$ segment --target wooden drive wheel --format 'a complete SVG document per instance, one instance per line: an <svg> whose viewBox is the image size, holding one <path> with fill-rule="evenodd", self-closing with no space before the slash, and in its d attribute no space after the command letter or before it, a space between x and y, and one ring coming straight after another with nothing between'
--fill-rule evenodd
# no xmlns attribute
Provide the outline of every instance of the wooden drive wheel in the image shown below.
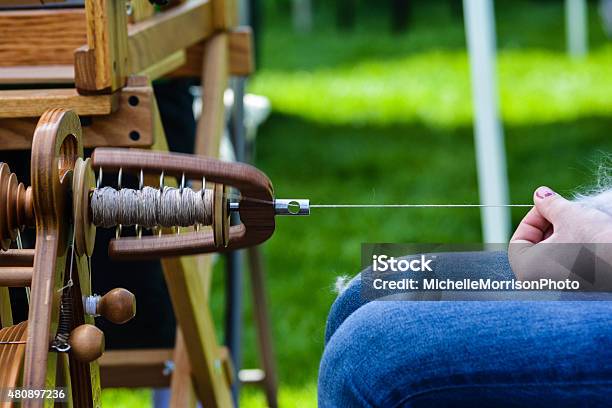
<svg viewBox="0 0 612 408"><path fill-rule="evenodd" d="M67 399L74 407L99 407L99 369L95 360L102 354L104 347L103 333L93 325L93 314L86 314L84 300L92 298L86 257L91 255L95 230L84 228L74 238L80 245L71 245L73 219L87 220L87 215L75 212L72 203L75 190L82 197L88 194L91 177L85 170L79 118L73 112L57 109L46 112L40 119L33 137L31 171L32 187L25 188L5 164L0 165L0 192L3 204L0 214L0 240L5 251L21 229L29 225L35 225L37 238L34 250L9 250L0 256L0 286L22 286L31 287L28 320L13 326L5 313L0 334L0 388L5 390L16 387L39 390L65 386ZM123 311L122 323L135 314L133 294L121 289L104 302L100 298L97 307L106 304L106 315ZM23 399L22 407L37 407L52 404L52 400L36 399ZM4 402L2 406L11 407L12 402Z"/></svg>
<svg viewBox="0 0 612 408"><path fill-rule="evenodd" d="M22 371L26 340L27 328L27 322L23 322L19 324L0 329L0 389L15 388L20 382L19 376ZM0 402L0 408L9 408L12 404L8 402Z"/></svg>

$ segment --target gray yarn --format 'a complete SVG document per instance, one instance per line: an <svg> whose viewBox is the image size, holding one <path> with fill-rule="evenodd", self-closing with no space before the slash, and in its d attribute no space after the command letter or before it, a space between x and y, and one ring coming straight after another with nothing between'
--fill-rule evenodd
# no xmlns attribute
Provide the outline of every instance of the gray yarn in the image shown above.
<svg viewBox="0 0 612 408"><path fill-rule="evenodd" d="M124 226L137 225L147 228L152 228L158 226L166 227L179 226L186 227L198 224L205 225L212 225L212 217L213 189L206 189L203 196L201 191L195 191L187 187L182 190L171 187L165 187L161 190L150 187L144 187L140 190L126 189L117 190L111 187L102 187L94 190L90 201L93 223L97 226L110 228L120 224Z"/></svg>

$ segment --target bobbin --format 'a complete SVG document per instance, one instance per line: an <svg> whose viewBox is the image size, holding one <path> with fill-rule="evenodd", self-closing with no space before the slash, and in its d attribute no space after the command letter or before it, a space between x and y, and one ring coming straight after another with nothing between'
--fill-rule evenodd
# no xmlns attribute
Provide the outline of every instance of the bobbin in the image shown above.
<svg viewBox="0 0 612 408"><path fill-rule="evenodd" d="M209 158L177 153L170 153L136 149L96 148L92 156L92 164L94 168L102 168L106 171L125 171L135 173L142 171L146 174L161 174L174 177L180 180L184 177L194 180L205 178L207 182L214 183L212 230L203 230L177 234L168 234L160 236L145 236L140 239L132 237L112 240L109 246L109 256L119 259L141 259L235 250L263 242L272 235L275 225L274 219L275 211L273 191L271 182L263 173L251 166L239 163L229 163ZM241 199L238 207L232 206L239 212L241 224L229 226L230 199L230 187L237 189Z"/></svg>

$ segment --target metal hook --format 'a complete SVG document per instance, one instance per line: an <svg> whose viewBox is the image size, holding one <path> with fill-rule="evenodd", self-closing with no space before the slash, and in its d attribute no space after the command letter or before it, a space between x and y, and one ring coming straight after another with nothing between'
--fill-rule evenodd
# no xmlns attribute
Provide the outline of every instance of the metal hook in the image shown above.
<svg viewBox="0 0 612 408"><path fill-rule="evenodd" d="M179 188L179 193L181 196L182 197L185 186L185 174L183 171L181 178L181 180ZM180 235L180 228L181 227L177 226L175 228L176 235Z"/></svg>
<svg viewBox="0 0 612 408"><path fill-rule="evenodd" d="M117 185L119 190L123 189L122 188L122 176L123 172L122 167L120 167L118 172ZM116 228L115 240L116 239L120 239L122 231L122 225L118 224Z"/></svg>
<svg viewBox="0 0 612 408"><path fill-rule="evenodd" d="M58 344L53 344L51 347L57 351L63 353L70 351L71 347L69 343L56 343Z"/></svg>
<svg viewBox="0 0 612 408"><path fill-rule="evenodd" d="M162 170L159 181L159 195L160 199L165 186L164 185L165 172ZM161 226L157 226L157 233L160 238L162 235L162 228Z"/></svg>
<svg viewBox="0 0 612 408"><path fill-rule="evenodd" d="M96 181L96 188L100 188L102 182L103 176L103 171L102 167L99 167L98 175L98 179Z"/></svg>
<svg viewBox="0 0 612 408"><path fill-rule="evenodd" d="M144 170L140 169L139 178L139 191L143 191L142 190L144 186L144 176L143 171ZM140 239L142 236L142 226L141 226L137 224L135 226L136 233L138 238Z"/></svg>
<svg viewBox="0 0 612 408"><path fill-rule="evenodd" d="M204 204L205 197L205 193L206 179L204 175L202 178L202 183L201 190L200 195L201 193L201 199ZM199 232L200 228L200 223L197 223L195 226L195 231L198 232Z"/></svg>

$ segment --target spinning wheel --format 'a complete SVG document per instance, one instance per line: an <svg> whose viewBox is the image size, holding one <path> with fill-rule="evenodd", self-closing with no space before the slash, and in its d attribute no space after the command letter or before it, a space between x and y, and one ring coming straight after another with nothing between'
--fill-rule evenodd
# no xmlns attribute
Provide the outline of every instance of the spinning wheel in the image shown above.
<svg viewBox="0 0 612 408"><path fill-rule="evenodd" d="M32 186L24 187L5 163L0 166L0 235L3 251L0 255L0 286L31 286L28 321L13 326L8 313L3 313L0 335L0 387L38 389L64 385L69 392L68 399L79 407L98 406L100 387L97 359L104 352L104 334L93 325L93 317L100 315L114 323L123 324L135 315L135 298L128 290L117 288L101 297L91 294L89 258L93 251L96 227L117 228L117 237L109 246L109 256L126 260L224 251L258 244L270 237L274 230L274 217L277 212L287 214L287 200L274 200L271 182L263 173L248 165L227 163L203 157L132 149L99 148L94 151L92 159L84 159L79 118L71 111L56 109L44 113L36 127L32 148ZM35 225L37 241L34 251L8 249L21 230ZM101 174L105 171L118 171L118 188L95 185L94 168ZM139 174L139 190L121 188L121 176L125 171ZM238 211L242 224L229 226L229 211ZM165 186L165 176L181 179L180 187ZM136 237L121 237L122 228L135 226ZM186 184L190 178L203 182L200 190L194 190ZM43 399L25 400L24 407L42 406ZM152 174L161 181L159 185L145 185ZM152 230L152 235L142 236L143 229Z"/></svg>

